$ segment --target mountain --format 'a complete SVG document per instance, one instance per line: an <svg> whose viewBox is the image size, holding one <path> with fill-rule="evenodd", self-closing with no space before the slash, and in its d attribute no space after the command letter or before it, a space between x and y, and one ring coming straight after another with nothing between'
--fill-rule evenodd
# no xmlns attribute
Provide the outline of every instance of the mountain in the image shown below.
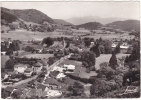
<svg viewBox="0 0 141 100"><path fill-rule="evenodd" d="M41 24L45 21L47 21L49 23L54 23L53 19L52 19L45 14L40 11L33 9L28 9L26 10L13 10L14 14L18 17L28 22L32 22L36 23Z"/></svg>
<svg viewBox="0 0 141 100"><path fill-rule="evenodd" d="M53 19L55 22L56 23L60 25L74 25L64 20L60 19Z"/></svg>
<svg viewBox="0 0 141 100"><path fill-rule="evenodd" d="M84 28L89 30L93 30L101 26L102 26L102 24L98 22L89 22L84 24L78 25L75 26L79 28Z"/></svg>
<svg viewBox="0 0 141 100"><path fill-rule="evenodd" d="M13 20L10 21L13 21L14 19L15 16L16 18L21 19L25 21L30 22L41 24L45 21L49 23L54 23L54 20L53 19L49 17L45 14L40 11L33 9L20 10L16 10L10 9L12 10L5 8L2 7L1 10L1 12L4 14L0 16L4 19L5 14L9 13L7 14L10 14L6 16L8 17L7 19L4 20L9 20L8 18L9 18L8 16L10 15L10 18L11 19L13 19ZM14 17L13 17L11 18L11 15L15 15L14 16Z"/></svg>
<svg viewBox="0 0 141 100"><path fill-rule="evenodd" d="M4 8L2 8L1 11L1 23L4 24L10 23L14 21L18 20L17 16L16 16L9 11L11 10Z"/></svg>
<svg viewBox="0 0 141 100"><path fill-rule="evenodd" d="M93 22L99 22L103 24L107 24L115 21L122 21L127 19L119 18L103 18L95 16L87 16L85 17L80 17L72 18L65 20L75 25L84 24L84 23Z"/></svg>
<svg viewBox="0 0 141 100"><path fill-rule="evenodd" d="M130 31L134 30L139 32L140 30L140 21L138 20L126 20L124 21L118 21L107 24L107 26L114 28L119 29L126 31Z"/></svg>

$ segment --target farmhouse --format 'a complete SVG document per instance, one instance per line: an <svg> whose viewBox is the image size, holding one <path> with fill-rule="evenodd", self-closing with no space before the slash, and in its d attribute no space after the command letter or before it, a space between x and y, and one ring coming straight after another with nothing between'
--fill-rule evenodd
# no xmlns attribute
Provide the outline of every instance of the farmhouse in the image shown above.
<svg viewBox="0 0 141 100"><path fill-rule="evenodd" d="M22 64L18 64L14 66L14 70L20 73L24 73L24 71L30 66L28 65Z"/></svg>
<svg viewBox="0 0 141 100"><path fill-rule="evenodd" d="M64 64L63 68L65 68L66 72L69 73L74 71L75 70L75 66L73 65L66 65Z"/></svg>
<svg viewBox="0 0 141 100"><path fill-rule="evenodd" d="M126 53L128 49L130 46L128 43L124 42L120 45L120 53ZM114 42L112 45L113 50L114 49L114 47L115 49L118 44L118 42Z"/></svg>
<svg viewBox="0 0 141 100"><path fill-rule="evenodd" d="M66 77L67 76L63 74L65 73L60 73L55 77L58 79Z"/></svg>
<svg viewBox="0 0 141 100"><path fill-rule="evenodd" d="M58 90L49 90L48 89L47 94L46 96L50 98L53 97L60 97L62 94L62 92Z"/></svg>
<svg viewBox="0 0 141 100"><path fill-rule="evenodd" d="M38 62L34 65L33 70L34 72L39 73L43 67L43 65L39 62Z"/></svg>
<svg viewBox="0 0 141 100"><path fill-rule="evenodd" d="M32 68L27 68L24 72L24 74L28 77L32 76L33 70Z"/></svg>

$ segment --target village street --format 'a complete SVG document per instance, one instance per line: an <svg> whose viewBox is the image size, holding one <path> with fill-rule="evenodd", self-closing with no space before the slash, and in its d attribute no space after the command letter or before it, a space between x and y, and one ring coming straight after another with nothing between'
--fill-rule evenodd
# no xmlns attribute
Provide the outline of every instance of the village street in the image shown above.
<svg viewBox="0 0 141 100"><path fill-rule="evenodd" d="M51 71L53 68L61 63L66 59L72 55L72 53L70 53L70 54L61 58L61 59L57 61L52 65L48 67L47 68L47 74L46 74L44 79L42 83L43 85L46 79L49 75Z"/></svg>

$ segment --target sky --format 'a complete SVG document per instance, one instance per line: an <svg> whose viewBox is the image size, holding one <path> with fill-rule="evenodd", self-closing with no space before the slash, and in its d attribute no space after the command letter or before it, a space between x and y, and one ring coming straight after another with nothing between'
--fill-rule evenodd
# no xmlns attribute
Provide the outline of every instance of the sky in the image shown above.
<svg viewBox="0 0 141 100"><path fill-rule="evenodd" d="M46 14L50 17L56 19L66 19L78 17L95 16L101 17L104 18L120 18L135 19L139 20L140 18L140 13L139 15L140 9L140 4L141 3L133 1L135 2L127 1L129 2L2 2L1 5L3 7L11 9L36 9L41 11Z"/></svg>

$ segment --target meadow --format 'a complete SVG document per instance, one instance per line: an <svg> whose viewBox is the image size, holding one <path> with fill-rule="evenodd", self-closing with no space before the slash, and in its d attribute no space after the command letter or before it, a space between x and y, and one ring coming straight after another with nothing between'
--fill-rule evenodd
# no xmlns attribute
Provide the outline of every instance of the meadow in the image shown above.
<svg viewBox="0 0 141 100"><path fill-rule="evenodd" d="M33 32L24 30L20 31L18 30L14 30L16 31L9 31L9 33L2 33L1 35L1 39L4 40L8 38L11 38L13 40L19 40L24 41L33 40L37 40L41 41L43 38L48 37L56 38L59 37L66 37L70 38L74 36L75 35L65 35L55 31L53 32ZM111 39L110 40L114 38L129 39L135 38L132 36L127 35L129 34L121 34L123 35L119 34L96 34L92 35L84 36L81 38L88 37L96 39L100 39L98 38L102 37L102 39L109 39L107 40Z"/></svg>

